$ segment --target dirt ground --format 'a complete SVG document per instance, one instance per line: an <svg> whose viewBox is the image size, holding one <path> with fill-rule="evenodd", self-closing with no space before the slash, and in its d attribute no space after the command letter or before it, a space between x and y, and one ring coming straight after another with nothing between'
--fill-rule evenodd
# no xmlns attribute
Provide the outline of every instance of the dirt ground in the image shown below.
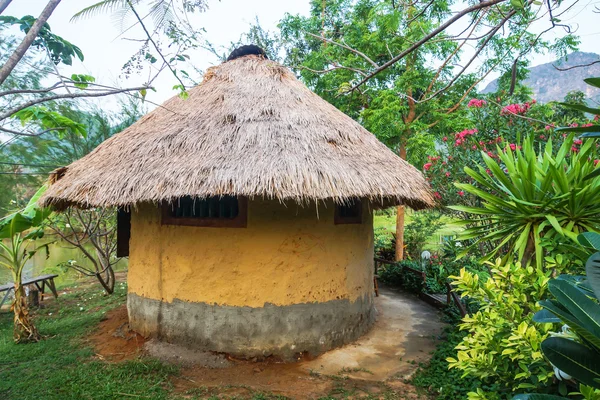
<svg viewBox="0 0 600 400"><path fill-rule="evenodd" d="M376 398L420 399L414 388L405 382L416 369L419 362L427 361L435 347L437 335L443 326L440 322L436 310L412 296L384 288L376 302L378 313L377 322L371 331L354 343L326 353L314 359L302 360L296 363L284 363L274 359L258 360L238 360L223 354L195 351L155 341L147 341L139 335L129 330L125 305L110 312L90 339L99 359L116 362L145 355L149 355L182 366L181 375L172 379L177 393L208 397L215 394L250 398L253 392L266 392L297 399L315 399L326 396L351 398L369 395Z"/></svg>

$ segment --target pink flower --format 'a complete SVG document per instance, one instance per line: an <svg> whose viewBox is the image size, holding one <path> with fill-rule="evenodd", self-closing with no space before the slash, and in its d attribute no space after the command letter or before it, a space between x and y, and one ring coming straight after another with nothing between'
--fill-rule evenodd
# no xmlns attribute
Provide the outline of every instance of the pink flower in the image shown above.
<svg viewBox="0 0 600 400"><path fill-rule="evenodd" d="M551 130L552 128L552 126L550 125L546 125L545 128L545 130Z"/></svg>
<svg viewBox="0 0 600 400"><path fill-rule="evenodd" d="M597 165L600 161L599 159L595 159L594 162L594 166L598 166Z"/></svg>
<svg viewBox="0 0 600 400"><path fill-rule="evenodd" d="M442 138L442 139L445 143L448 139L446 136Z"/></svg>
<svg viewBox="0 0 600 400"><path fill-rule="evenodd" d="M527 103L521 104L511 104L502 108L502 109L500 113L502 115L515 115L513 114L521 115L525 114L530 108L530 103L525 102Z"/></svg>
<svg viewBox="0 0 600 400"><path fill-rule="evenodd" d="M462 195L463 197L465 193L463 192L465 191L458 191L458 193L457 191L458 195L462 197Z"/></svg>
<svg viewBox="0 0 600 400"><path fill-rule="evenodd" d="M581 145L583 143L581 139L576 139L572 142L576 145Z"/></svg>
<svg viewBox="0 0 600 400"><path fill-rule="evenodd" d="M485 100L473 99L471 99L468 104L467 107L481 108L487 104Z"/></svg>
<svg viewBox="0 0 600 400"><path fill-rule="evenodd" d="M450 177L451 173L449 172L447 172L445 173L446 177Z"/></svg>
<svg viewBox="0 0 600 400"><path fill-rule="evenodd" d="M540 135L539 138L543 140L546 138L545 135Z"/></svg>
<svg viewBox="0 0 600 400"><path fill-rule="evenodd" d="M424 163L423 169L427 171L428 170L432 167L433 164L430 162L425 164Z"/></svg>
<svg viewBox="0 0 600 400"><path fill-rule="evenodd" d="M474 144L472 147L472 150L476 150L477 148L476 144L475 146Z"/></svg>
<svg viewBox="0 0 600 400"><path fill-rule="evenodd" d="M573 146L572 145L571 151L577 153L579 150L577 147Z"/></svg>
<svg viewBox="0 0 600 400"><path fill-rule="evenodd" d="M434 197L438 198L436 199L441 199L441 194L440 196L439 192L435 191L437 192L434 192Z"/></svg>
<svg viewBox="0 0 600 400"><path fill-rule="evenodd" d="M510 144L509 145L510 149L514 151L515 149L516 151L516 145L512 143Z"/></svg>

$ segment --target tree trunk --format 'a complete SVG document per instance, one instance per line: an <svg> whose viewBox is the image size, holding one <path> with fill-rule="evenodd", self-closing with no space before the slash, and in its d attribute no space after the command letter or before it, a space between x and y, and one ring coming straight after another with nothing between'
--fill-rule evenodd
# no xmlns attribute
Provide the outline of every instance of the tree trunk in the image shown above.
<svg viewBox="0 0 600 400"><path fill-rule="evenodd" d="M395 255L396 261L400 261L404 259L404 237L405 215L405 207L401 205L397 207L396 228L396 238ZM402 159L406 160L407 156L405 140L401 140L399 151L399 155ZM412 118L414 119L414 115Z"/></svg>
<svg viewBox="0 0 600 400"><path fill-rule="evenodd" d="M22 58L38 35L41 29L53 12L54 10L61 0L49 0L46 6L31 28L27 33L25 37L0 70L0 85L2 85Z"/></svg>
<svg viewBox="0 0 600 400"><path fill-rule="evenodd" d="M98 280L104 289L108 294L113 294L114 290L115 282L115 278L114 271L110 265L103 274L96 272L96 276Z"/></svg>
<svg viewBox="0 0 600 400"><path fill-rule="evenodd" d="M405 206L397 206L396 227L396 242L395 253L396 261L400 261L404 259L404 230L405 210Z"/></svg>
<svg viewBox="0 0 600 400"><path fill-rule="evenodd" d="M15 282L15 299L12 307L14 312L14 339L15 343L32 342L38 342L41 338L33 322L27 306L27 301L24 288L21 284L21 273L19 272L16 277Z"/></svg>
<svg viewBox="0 0 600 400"><path fill-rule="evenodd" d="M10 4L12 0L0 0L0 16L4 11Z"/></svg>

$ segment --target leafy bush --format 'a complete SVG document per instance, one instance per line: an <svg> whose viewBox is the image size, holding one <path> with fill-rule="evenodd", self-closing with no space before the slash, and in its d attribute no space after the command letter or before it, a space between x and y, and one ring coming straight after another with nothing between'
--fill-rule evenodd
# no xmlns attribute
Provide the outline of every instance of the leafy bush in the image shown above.
<svg viewBox="0 0 600 400"><path fill-rule="evenodd" d="M456 348L458 352L456 356L447 358L450 368L457 369L470 376L485 380L494 380L499 388L506 390L526 389L550 384L553 374L552 369L543 357L540 347L542 342L548 335L551 328L551 324L536 324L532 321L533 313L541 308L536 303L545 297L551 272L532 266L523 267L518 263L503 264L498 259L491 270L492 275L485 281L480 281L477 274L462 269L453 283L461 296L468 296L482 306L476 313L465 317L459 327L468 333ZM482 393L471 393L472 398L484 398Z"/></svg>
<svg viewBox="0 0 600 400"><path fill-rule="evenodd" d="M407 258L414 260L421 260L421 252L422 252L426 243L444 224L441 219L441 213L438 211L420 211L413 214L412 213L411 222L406 225L404 238L406 245L406 251L405 251Z"/></svg>
<svg viewBox="0 0 600 400"><path fill-rule="evenodd" d="M374 231L374 251L375 257L390 261L395 261L395 234L384 228L376 228Z"/></svg>
<svg viewBox="0 0 600 400"><path fill-rule="evenodd" d="M405 272L405 268L409 267L417 270L421 270L421 266L416 262L408 260L404 260L394 264L387 265L379 270L378 274L381 281L393 287L400 287L415 292L420 292L422 288L423 283L421 279L413 274Z"/></svg>
<svg viewBox="0 0 600 400"><path fill-rule="evenodd" d="M414 376L411 383L417 387L426 389L429 394L439 400L453 400L466 398L469 392L475 392L478 387L488 392L495 392L499 387L493 383L488 383L476 378L468 376L464 376L462 371L448 368L449 363L446 359L456 354L455 347L461 343L467 333L452 326L445 330L446 339L438 345L435 352L428 364L421 364ZM492 400L495 398L491 396L488 398Z"/></svg>

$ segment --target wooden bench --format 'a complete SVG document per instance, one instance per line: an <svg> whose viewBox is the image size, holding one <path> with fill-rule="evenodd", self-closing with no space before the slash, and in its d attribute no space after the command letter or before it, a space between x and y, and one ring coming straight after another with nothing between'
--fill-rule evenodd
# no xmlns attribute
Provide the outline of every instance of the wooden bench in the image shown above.
<svg viewBox="0 0 600 400"><path fill-rule="evenodd" d="M45 290L47 286L50 289L55 298L58 298L58 294L55 286L54 279L59 276L55 274L50 274L48 275L44 275L28 279L22 281L23 286L35 285L41 294L41 300L43 301ZM1 308L8 297L11 291L14 291L14 283L11 283L0 286L0 293L6 292L0 304Z"/></svg>

